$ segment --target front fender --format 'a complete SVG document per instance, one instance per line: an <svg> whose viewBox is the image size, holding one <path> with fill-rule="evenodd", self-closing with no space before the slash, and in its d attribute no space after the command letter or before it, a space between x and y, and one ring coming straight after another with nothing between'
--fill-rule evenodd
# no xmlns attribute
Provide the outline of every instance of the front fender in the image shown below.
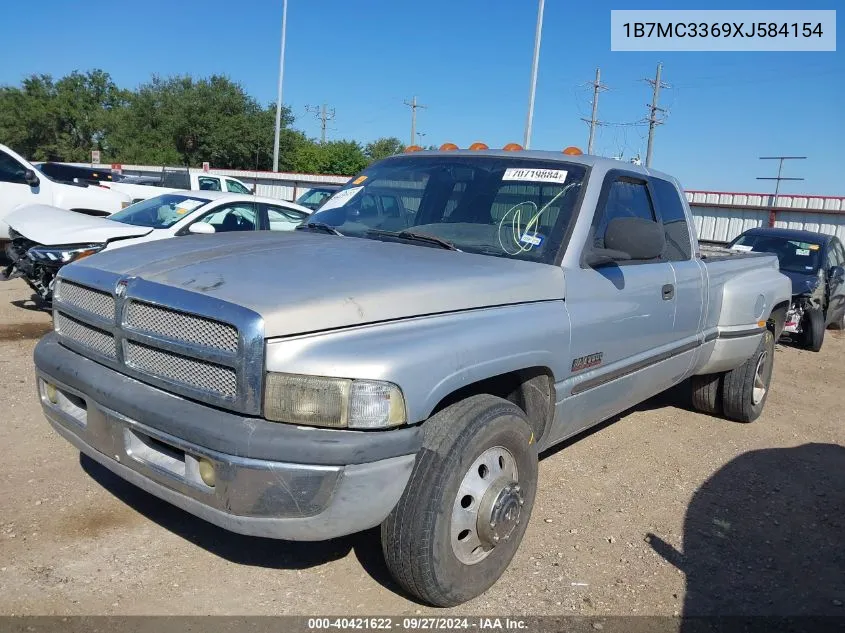
<svg viewBox="0 0 845 633"><path fill-rule="evenodd" d="M552 377L565 375L563 364L568 357L570 330L569 317L563 301L544 301L422 317L268 341L266 356L267 371L334 377L383 380L397 384L404 392L409 423L425 420L442 399L453 392L474 382L509 372L534 367L547 368Z"/></svg>

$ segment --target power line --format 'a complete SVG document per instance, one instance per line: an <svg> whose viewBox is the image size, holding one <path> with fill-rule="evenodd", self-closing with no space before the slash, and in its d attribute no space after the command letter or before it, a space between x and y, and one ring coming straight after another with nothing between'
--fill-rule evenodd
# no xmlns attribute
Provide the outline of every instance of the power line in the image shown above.
<svg viewBox="0 0 845 633"><path fill-rule="evenodd" d="M336 113L334 108L328 109L326 103L321 106L314 106L306 105L306 111L314 114L321 123L321 143L325 143L326 137L327 122L335 118Z"/></svg>
<svg viewBox="0 0 845 633"><path fill-rule="evenodd" d="M602 84L600 80L600 68L596 68L596 74L595 81L590 84L593 88L592 112L590 119L582 118L582 120L590 124L589 132L587 154L593 154L594 141L596 128L600 123L597 119L598 103L598 97L600 92L606 91L608 87Z"/></svg>
<svg viewBox="0 0 845 633"><path fill-rule="evenodd" d="M774 210L777 206L777 200L781 181L801 181L806 180L802 177L783 177L782 173L784 161L789 160L803 160L807 157L799 156L767 156L758 158L761 160L778 160L779 162L777 177L757 177L757 180L772 180L776 181L775 193L772 202L772 209L769 213L773 214ZM770 215L770 226L773 226L773 215Z"/></svg>
<svg viewBox="0 0 845 633"><path fill-rule="evenodd" d="M647 79L645 80L653 86L653 94L651 103L649 106L649 114L648 119L649 125L649 129L646 158L646 167L651 167L653 154L654 133L656 126L664 122L656 117L658 112L665 113L664 109L658 107L659 94L661 87L665 88L669 88L669 86L661 82L662 63L658 63L655 80Z"/></svg>
<svg viewBox="0 0 845 633"><path fill-rule="evenodd" d="M411 121L411 127L410 144L413 145L415 144L416 134L416 112L418 108L427 108L427 106L418 103L415 95L410 102L406 100L404 104L410 107L412 112Z"/></svg>

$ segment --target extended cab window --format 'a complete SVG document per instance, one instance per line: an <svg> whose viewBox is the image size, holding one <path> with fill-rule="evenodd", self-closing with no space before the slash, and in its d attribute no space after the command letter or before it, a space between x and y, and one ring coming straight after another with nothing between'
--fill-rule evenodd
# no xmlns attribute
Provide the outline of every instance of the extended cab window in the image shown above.
<svg viewBox="0 0 845 633"><path fill-rule="evenodd" d="M655 215L653 205L645 182L633 180L625 177L617 177L610 185L604 206L597 211L592 225L593 247L598 248L605 248L604 239L608 224L614 219L619 218L637 217L648 220L655 221Z"/></svg>
<svg viewBox="0 0 845 633"><path fill-rule="evenodd" d="M651 182L657 205L664 227L666 244L662 259L670 261L680 261L689 260L692 255L692 250L689 227L683 205L677 188L671 183L654 177Z"/></svg>
<svg viewBox="0 0 845 633"><path fill-rule="evenodd" d="M19 184L27 184L24 176L26 171L25 167L12 157L4 152L0 151L0 181Z"/></svg>

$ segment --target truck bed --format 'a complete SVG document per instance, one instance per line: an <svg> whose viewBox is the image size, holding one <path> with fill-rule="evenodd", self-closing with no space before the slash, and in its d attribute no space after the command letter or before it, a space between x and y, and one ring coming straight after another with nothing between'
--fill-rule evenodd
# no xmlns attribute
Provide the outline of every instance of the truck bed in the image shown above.
<svg viewBox="0 0 845 633"><path fill-rule="evenodd" d="M766 253L736 251L720 246L705 244L699 244L699 258L706 263L718 261L765 257L772 257Z"/></svg>

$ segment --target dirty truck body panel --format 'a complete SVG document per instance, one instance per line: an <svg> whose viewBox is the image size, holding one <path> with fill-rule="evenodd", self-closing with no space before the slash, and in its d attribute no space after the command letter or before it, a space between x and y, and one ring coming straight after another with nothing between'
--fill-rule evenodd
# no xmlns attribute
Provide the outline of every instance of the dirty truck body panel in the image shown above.
<svg viewBox="0 0 845 633"><path fill-rule="evenodd" d="M346 237L309 229L290 234L222 235L126 248L96 255L62 269L54 306L56 331L38 344L35 356L41 402L52 425L75 446L129 481L203 518L236 532L299 540L331 538L381 524L402 496L424 438L427 420L467 390L507 374L548 376L548 416L537 423L536 445L540 450L614 415L694 375L728 371L747 361L762 340L771 312L790 298L789 281L778 272L776 257L753 255L709 259L699 254L688 206L672 177L604 159L539 152L428 152L386 159L346 185L337 200L361 200L366 179L377 181L380 168L391 169L391 186L419 207L413 220L400 214L376 220L365 207L353 211L331 198L312 219L332 221ZM401 423L363 429L314 427L274 417L268 407L305 392L306 386L277 391L271 385L294 377L299 386L319 377L323 389L381 389L401 403ZM458 179L477 162L496 161L492 224L476 220L480 202L464 208L419 187L420 178L399 179L416 164L436 165L430 177ZM609 225L625 214L648 215L646 229L660 229L663 251L648 259L619 258ZM452 236L460 251L436 248L394 231L384 239L370 238L370 230L405 225L422 233ZM457 218L449 225L417 221L439 205ZM554 220L540 217L550 203L561 200ZM351 421L352 397L348 390L342 415ZM216 482L207 483L207 462L215 466ZM511 220L520 207L528 220ZM484 237L497 229L498 245Z"/></svg>

